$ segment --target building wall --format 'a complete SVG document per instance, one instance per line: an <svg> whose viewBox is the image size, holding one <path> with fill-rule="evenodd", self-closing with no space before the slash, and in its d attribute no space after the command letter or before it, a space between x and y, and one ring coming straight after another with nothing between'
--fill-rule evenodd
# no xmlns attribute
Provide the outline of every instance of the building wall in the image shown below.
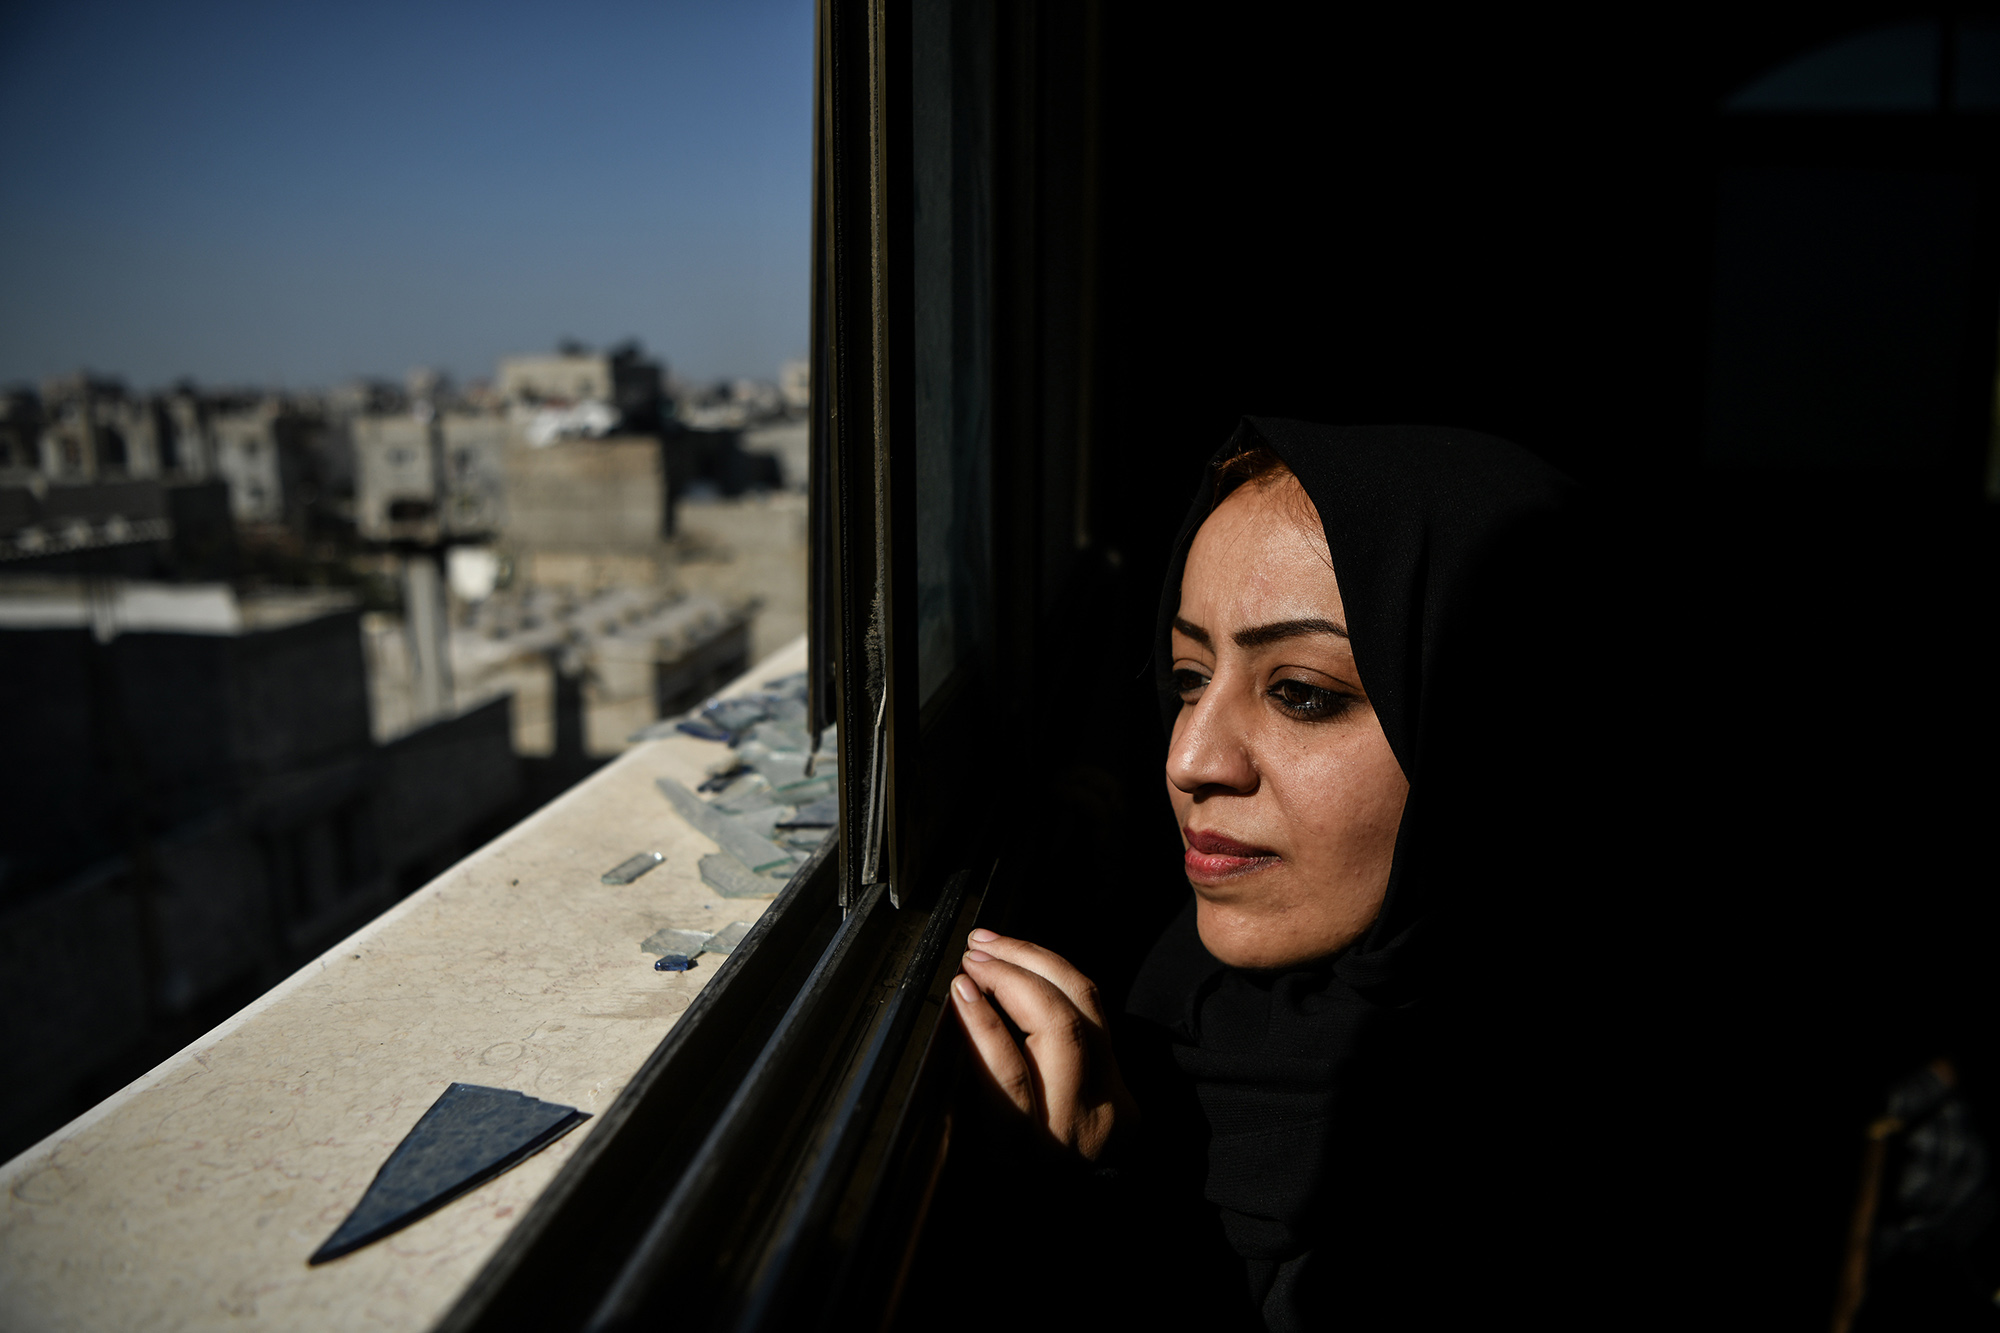
<svg viewBox="0 0 2000 1333"><path fill-rule="evenodd" d="M497 389L503 398L513 402L574 402L588 400L610 402L613 398L612 368L609 357L594 355L570 356L506 357L500 361Z"/></svg>
<svg viewBox="0 0 2000 1333"><path fill-rule="evenodd" d="M458 842L510 806L522 793L522 770L511 744L511 699L503 696L451 719L414 731L382 748L373 805L384 862L400 867L418 865L471 849Z"/></svg>
<svg viewBox="0 0 2000 1333"><path fill-rule="evenodd" d="M285 471L272 416L261 410L217 413L211 420L210 429L216 473L229 485L232 515L238 523L275 524L285 520Z"/></svg>
<svg viewBox="0 0 2000 1333"><path fill-rule="evenodd" d="M160 405L164 431L160 442L163 468L191 480L207 478L215 474L214 452L206 414L199 398L190 393L175 393L166 397Z"/></svg>
<svg viewBox="0 0 2000 1333"><path fill-rule="evenodd" d="M0 1041L8 1052L9 1077L0 1089L0 1137L19 1144L70 1109L75 1089L108 1054L131 1049L143 1040L148 1027L147 965L140 894L127 860L102 863L95 872L21 906L0 911Z"/></svg>
<svg viewBox="0 0 2000 1333"><path fill-rule="evenodd" d="M0 1157L108 1092L94 1082L174 1024L205 1026L206 1005L231 1009L453 862L522 811L523 771L510 745L509 700L502 698L376 747L370 738L357 613L348 610L268 630L229 634L127 633L101 644L87 627L0 630L0 733L8 736L8 763L0 766L0 1032L19 1076L0 1087Z"/></svg>
<svg viewBox="0 0 2000 1333"><path fill-rule="evenodd" d="M0 765L0 893L0 905L77 866L111 855L117 845L103 806L112 796L104 779L101 740L88 686L94 665L90 632L79 628L0 629L0 733L7 737L8 762Z"/></svg>
<svg viewBox="0 0 2000 1333"><path fill-rule="evenodd" d="M441 428L445 499L444 526L452 535L467 536L499 532L506 524L506 475L504 459L509 440L509 422L498 416L452 413L443 416Z"/></svg>
<svg viewBox="0 0 2000 1333"><path fill-rule="evenodd" d="M666 526L666 486L661 447L656 439L630 437L560 442L539 448L512 447L504 455L508 510L507 539L510 546L524 551L648 555L660 551Z"/></svg>
<svg viewBox="0 0 2000 1333"><path fill-rule="evenodd" d="M439 527L438 447L433 422L410 415L356 417L350 427L356 466L356 529L363 538L376 541L401 540L436 541Z"/></svg>

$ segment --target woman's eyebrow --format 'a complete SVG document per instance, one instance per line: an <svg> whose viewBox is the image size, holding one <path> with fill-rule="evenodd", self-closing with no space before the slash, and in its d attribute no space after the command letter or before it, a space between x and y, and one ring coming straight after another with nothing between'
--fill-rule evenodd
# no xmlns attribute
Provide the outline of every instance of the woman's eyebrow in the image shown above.
<svg viewBox="0 0 2000 1333"><path fill-rule="evenodd" d="M1237 646L1247 649L1256 648L1290 638L1316 634L1331 634L1344 640L1350 637L1345 627L1333 621L1322 619L1300 619L1278 622L1237 631L1230 636Z"/></svg>
<svg viewBox="0 0 2000 1333"><path fill-rule="evenodd" d="M1213 644L1210 636L1206 630L1179 617L1174 617L1171 627L1204 647L1212 648Z"/></svg>

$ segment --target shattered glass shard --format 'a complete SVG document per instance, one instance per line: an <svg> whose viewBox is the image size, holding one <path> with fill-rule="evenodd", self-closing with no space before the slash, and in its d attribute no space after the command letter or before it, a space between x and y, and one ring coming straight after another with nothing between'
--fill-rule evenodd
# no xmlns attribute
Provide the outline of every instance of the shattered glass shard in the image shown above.
<svg viewBox="0 0 2000 1333"><path fill-rule="evenodd" d="M693 969L696 964L691 957L681 954L668 954L657 960L654 964L655 971L670 972L685 972Z"/></svg>
<svg viewBox="0 0 2000 1333"><path fill-rule="evenodd" d="M742 921L735 921L730 923L708 940L705 945L706 951L720 955L728 955L747 936L754 923Z"/></svg>
<svg viewBox="0 0 2000 1333"><path fill-rule="evenodd" d="M774 827L780 830L831 828L838 822L838 796L826 796L801 806L789 817L779 819Z"/></svg>
<svg viewBox="0 0 2000 1333"><path fill-rule="evenodd" d="M702 857L699 863L700 874L704 882L723 897L769 897L775 894L780 886L774 881L754 873L739 860L725 853L716 853Z"/></svg>
<svg viewBox="0 0 2000 1333"><path fill-rule="evenodd" d="M662 854L655 852L642 852L631 857L600 877L601 882L608 885L626 885L643 876L662 862L664 858Z"/></svg>
<svg viewBox="0 0 2000 1333"><path fill-rule="evenodd" d="M835 795L834 777L833 773L824 773L813 778L790 784L780 785L775 789L779 799L788 804L799 805L810 803Z"/></svg>
<svg viewBox="0 0 2000 1333"><path fill-rule="evenodd" d="M765 719L770 714L766 701L760 696L751 695L720 699L712 699L703 705L698 716L699 720L726 732L732 737L739 736L752 725Z"/></svg>
<svg viewBox="0 0 2000 1333"><path fill-rule="evenodd" d="M681 954L691 957L707 948L712 936L710 932L672 928L663 928L656 931L639 946L643 952L667 955Z"/></svg>
<svg viewBox="0 0 2000 1333"><path fill-rule="evenodd" d="M353 1211L307 1261L314 1266L340 1257L407 1226L507 1170L559 1138L590 1116L583 1112L508 1090L453 1082L386 1159Z"/></svg>
<svg viewBox="0 0 2000 1333"><path fill-rule="evenodd" d="M768 808L778 802L778 798L773 792L770 784L760 776L753 776L735 784L715 802L716 808L729 815L742 815Z"/></svg>
<svg viewBox="0 0 2000 1333"><path fill-rule="evenodd" d="M721 849L743 863L748 869L759 873L786 860L786 854L767 839L728 816L673 779L656 778L656 785L689 824L715 841Z"/></svg>
<svg viewBox="0 0 2000 1333"><path fill-rule="evenodd" d="M768 840L775 841L774 828L789 811L789 807L773 803L761 809L734 816L746 829Z"/></svg>

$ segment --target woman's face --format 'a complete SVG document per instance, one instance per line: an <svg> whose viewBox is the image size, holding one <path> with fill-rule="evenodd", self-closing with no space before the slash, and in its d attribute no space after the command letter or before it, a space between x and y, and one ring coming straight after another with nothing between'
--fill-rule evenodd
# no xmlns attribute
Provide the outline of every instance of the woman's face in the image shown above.
<svg viewBox="0 0 2000 1333"><path fill-rule="evenodd" d="M1170 799L1182 830L1187 874L1197 896L1198 930L1208 952L1233 967L1279 968L1327 956L1358 938L1382 907L1408 785L1362 686L1346 634L1343 604L1323 534L1295 477L1272 484L1247 483L1229 495L1199 529L1189 551L1172 635L1173 669L1183 705L1174 725L1166 769Z"/></svg>

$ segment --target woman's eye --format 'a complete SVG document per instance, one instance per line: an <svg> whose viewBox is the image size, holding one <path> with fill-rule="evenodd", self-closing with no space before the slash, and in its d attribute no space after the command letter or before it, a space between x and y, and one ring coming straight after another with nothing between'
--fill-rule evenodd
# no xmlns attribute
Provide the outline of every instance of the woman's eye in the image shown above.
<svg viewBox="0 0 2000 1333"><path fill-rule="evenodd" d="M1178 669L1171 674L1174 691L1182 696L1184 702L1189 701L1189 696L1198 693L1208 682L1208 677L1197 671L1190 669Z"/></svg>
<svg viewBox="0 0 2000 1333"><path fill-rule="evenodd" d="M1354 699L1350 695L1297 680L1286 679L1275 682L1268 694L1288 713L1302 720L1320 721L1330 719L1340 714L1352 705Z"/></svg>

